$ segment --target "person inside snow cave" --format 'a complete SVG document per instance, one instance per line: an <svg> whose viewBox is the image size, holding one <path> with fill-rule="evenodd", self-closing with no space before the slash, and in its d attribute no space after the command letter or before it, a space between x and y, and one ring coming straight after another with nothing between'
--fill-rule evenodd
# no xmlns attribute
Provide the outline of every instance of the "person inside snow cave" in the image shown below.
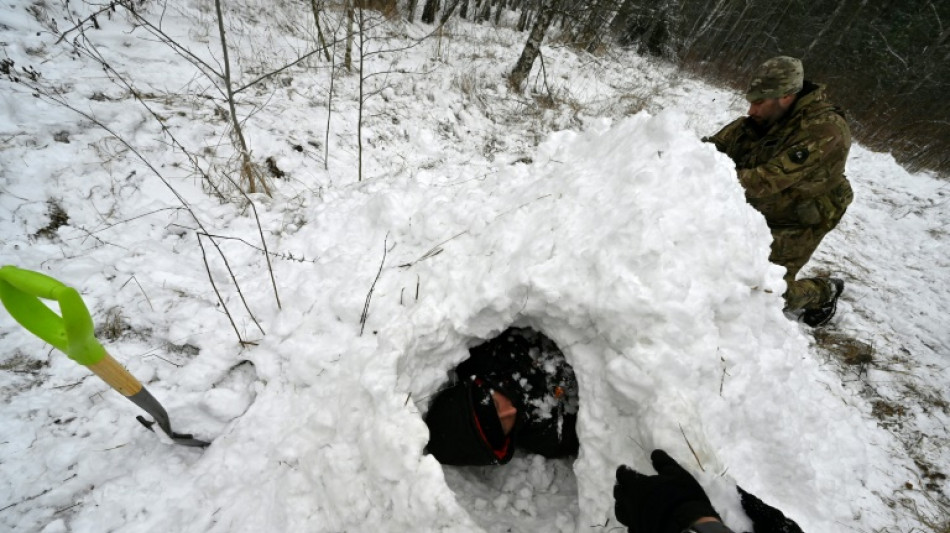
<svg viewBox="0 0 950 533"><path fill-rule="evenodd" d="M576 455L580 447L575 427L577 417L578 395L575 375L555 343L539 332L526 328L510 328L497 337L470 349L470 356L452 372L449 385L439 391L431 403L425 419L431 435L426 449L442 464L461 466L500 465L510 461L516 448L551 458ZM703 489L692 475L662 450L656 450L650 456L657 475L646 475L622 465L617 469L614 489L615 517L632 533L733 533L722 521ZM803 533L798 525L776 509L737 486L744 512L752 520L754 533Z"/></svg>
<svg viewBox="0 0 950 533"><path fill-rule="evenodd" d="M505 464L510 461L516 448L550 458L576 455L580 446L575 428L578 400L576 379L562 352L551 339L532 329L511 327L493 339L470 349L470 356L451 373L448 386L440 390L430 404L425 420L430 432L427 450L442 464L462 466Z"/></svg>

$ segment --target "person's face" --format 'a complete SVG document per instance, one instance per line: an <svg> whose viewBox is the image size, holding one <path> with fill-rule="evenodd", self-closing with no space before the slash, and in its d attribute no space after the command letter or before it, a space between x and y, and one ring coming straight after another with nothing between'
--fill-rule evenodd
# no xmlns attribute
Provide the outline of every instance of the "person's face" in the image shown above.
<svg viewBox="0 0 950 533"><path fill-rule="evenodd" d="M514 426L517 414L517 410L509 399L504 395L496 391L492 391L492 396L504 434L508 435Z"/></svg>
<svg viewBox="0 0 950 533"><path fill-rule="evenodd" d="M751 102L748 113L750 119L760 126L766 127L770 126L780 119L788 110L794 101L796 95L788 95L778 98L762 99Z"/></svg>

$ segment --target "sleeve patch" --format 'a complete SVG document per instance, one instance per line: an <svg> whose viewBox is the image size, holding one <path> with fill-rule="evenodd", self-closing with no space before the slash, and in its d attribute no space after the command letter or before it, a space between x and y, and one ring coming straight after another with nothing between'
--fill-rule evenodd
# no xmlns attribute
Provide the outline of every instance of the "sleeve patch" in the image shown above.
<svg viewBox="0 0 950 533"><path fill-rule="evenodd" d="M807 148L803 147L794 148L787 153L788 157L791 162L795 164L801 164L805 162L808 158L810 154Z"/></svg>

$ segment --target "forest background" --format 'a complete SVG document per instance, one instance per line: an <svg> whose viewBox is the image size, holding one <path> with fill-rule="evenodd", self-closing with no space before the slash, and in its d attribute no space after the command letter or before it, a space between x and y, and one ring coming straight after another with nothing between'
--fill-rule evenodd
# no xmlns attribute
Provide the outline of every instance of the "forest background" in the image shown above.
<svg viewBox="0 0 950 533"><path fill-rule="evenodd" d="M521 10L521 28L525 29L538 11L554 11L552 24L561 28L561 39L595 54L611 44L636 47L639 52L661 57L708 80L743 89L751 69L773 55L787 55L803 59L808 79L828 85L832 99L848 112L856 139L872 149L891 152L910 170L932 169L942 172L950 171L950 101L945 96L950 88L950 3L930 0L883 1L853 0L818 2L803 0L586 0L582 1L480 0L424 0L422 22L435 22L454 16L496 23L503 10ZM395 13L400 5L394 0L369 2L379 9ZM400 13L413 21L418 1L410 0Z"/></svg>

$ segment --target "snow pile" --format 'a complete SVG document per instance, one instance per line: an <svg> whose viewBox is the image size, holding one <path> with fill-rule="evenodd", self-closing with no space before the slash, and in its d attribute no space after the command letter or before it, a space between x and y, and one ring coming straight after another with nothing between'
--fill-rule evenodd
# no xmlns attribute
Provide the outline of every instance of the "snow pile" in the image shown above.
<svg viewBox="0 0 950 533"><path fill-rule="evenodd" d="M115 513L89 505L76 513L75 524L183 530L409 530L425 523L434 530L475 528L446 485L440 465L421 452L428 436L419 413L451 368L467 356L466 348L514 324L535 326L556 341L572 364L579 380L581 454L575 465L579 513L575 524L552 516L564 532L611 517L612 472L621 462L649 471L647 451L660 446L696 469L688 445L696 451L717 504L732 523L741 523L728 477L781 506L807 529L820 530L857 512L850 505L865 498L854 476L869 461L867 443L882 439L831 391L841 391L808 359L805 338L781 313L782 271L766 262L769 236L761 217L746 205L727 160L686 131L682 115L665 113L653 118L643 113L612 126L603 121L583 133L561 131L539 147L533 164L514 164L483 180L462 179L431 187L403 179L353 188L307 211L308 223L281 239L281 249L305 249L320 261L305 267L277 265L284 308L262 320L269 330L261 345L245 352L262 383L231 379L237 385L216 388L236 362L225 330L209 332L222 346L196 339L203 352L170 377L195 404L170 408L179 427L208 428L209 419L234 420L215 439L206 453L166 446L133 429L122 433L136 450L123 453L121 477L97 480L87 496ZM386 242L387 258L373 292L367 333L359 337L359 315ZM174 276L174 249L148 252L153 276ZM184 325L196 310L167 308L168 321ZM88 431L104 430L125 407L116 403L111 420L85 422ZM91 471L107 470L118 458L80 462Z"/></svg>
<svg viewBox="0 0 950 533"><path fill-rule="evenodd" d="M277 308L253 216L245 205L218 201L194 175L153 118L84 59L46 63L42 79L63 88L63 98L133 141L189 205L190 213L146 166L86 120L17 87L0 95L0 137L0 263L42 271L78 288L92 311L105 345L168 409L174 428L214 442L206 451L175 446L143 430L132 417L138 410L89 373L36 340L0 312L0 335L5 351L0 379L0 527L29 531L550 531L611 530L613 472L621 462L650 473L649 450L663 447L699 477L730 525L745 525L734 489L735 482L797 519L805 531L836 531L842 523L874 531L895 523L876 493L892 494L914 468L889 435L863 416L870 409L816 361L801 328L781 314L782 269L767 263L770 235L761 217L746 204L729 161L691 131L704 116L694 104L719 94L682 88L680 110L579 122L535 145L529 126L488 108L487 100L520 112L524 104L505 93L499 60L523 35L496 29L474 52L450 39L405 51L405 63L430 64L430 48L478 67L396 78L367 105L363 182L356 182L354 77L339 76L336 101L327 104L328 73L302 68L270 91L242 97L262 106L246 124L257 159L273 154L288 178L276 181L274 198L253 197L272 257L281 305ZM572 463L522 455L501 469L445 468L423 453L428 434L421 418L429 399L471 347L513 325L537 328L558 343L579 378L581 455ZM194 91L193 70L163 47L141 46L118 20L96 33L117 69L142 75L165 125L193 150L226 147L227 127L214 112L177 93ZM19 64L58 50L23 8L3 31ZM603 76L584 74L590 99L626 81L629 71L605 63ZM241 348L208 280L200 244L241 336L255 343ZM206 50L187 17L168 12L165 29ZM561 49L550 78L571 84L572 57ZM228 273L233 272L260 326L245 312ZM323 124L330 124L329 161L323 161ZM648 72L653 84L667 83L662 72ZM474 97L453 89L471 81ZM229 260L226 266L212 246L213 237ZM463 24L461 34L483 31Z"/></svg>

